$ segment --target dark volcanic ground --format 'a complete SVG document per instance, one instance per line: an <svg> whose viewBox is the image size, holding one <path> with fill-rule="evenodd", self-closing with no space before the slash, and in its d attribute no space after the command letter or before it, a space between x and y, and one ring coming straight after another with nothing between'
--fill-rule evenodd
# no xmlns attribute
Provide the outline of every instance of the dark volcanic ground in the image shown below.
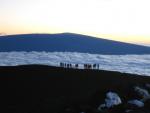
<svg viewBox="0 0 150 113"><path fill-rule="evenodd" d="M4 67L0 67L0 86L1 86L0 90L1 95L0 97L0 101L2 105L0 110L4 110L3 113L7 112L8 113L79 113L83 111L87 113L95 113L99 111L95 111L99 105L104 102L105 96L108 91L112 91L117 93L121 98L123 102L125 102L130 99L134 98L135 95L131 89L135 86L143 86L147 83L150 83L150 77L140 76L120 73L118 72L105 71L91 70L67 69L63 68L45 66L35 65L28 66ZM109 111L104 111L103 113L125 113L125 105L121 105ZM150 105L147 107L141 108L134 112L129 113L150 113Z"/></svg>

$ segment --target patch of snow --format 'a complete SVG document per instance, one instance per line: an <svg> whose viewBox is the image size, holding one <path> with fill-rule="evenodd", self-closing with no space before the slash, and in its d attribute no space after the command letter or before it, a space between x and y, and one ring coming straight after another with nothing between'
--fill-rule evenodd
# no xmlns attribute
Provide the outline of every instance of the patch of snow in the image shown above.
<svg viewBox="0 0 150 113"><path fill-rule="evenodd" d="M109 55L91 54L85 53L67 52L36 52L32 51L34 52L0 52L0 66L12 66L30 64L42 64L46 65L59 66L60 62L66 63L70 63L74 64L78 63L79 64L79 68L83 69L83 64L95 64L93 63L99 64L99 69L114 71L116 71L130 73L142 75L146 75L150 76L150 68L149 70L150 64L150 55Z"/></svg>
<svg viewBox="0 0 150 113"><path fill-rule="evenodd" d="M124 112L128 113L134 111L132 110L128 109Z"/></svg>
<svg viewBox="0 0 150 113"><path fill-rule="evenodd" d="M107 107L109 108L115 106L113 105L118 105L122 103L121 99L120 98L117 93L112 92L108 92L106 95L106 97L105 102Z"/></svg>
<svg viewBox="0 0 150 113"><path fill-rule="evenodd" d="M101 104L98 108L99 111L102 111L105 107L106 109L106 104Z"/></svg>
<svg viewBox="0 0 150 113"><path fill-rule="evenodd" d="M100 112L103 108L107 107L105 108L110 108L117 105L121 104L122 102L120 98L117 93L112 92L108 92L106 95L105 103L100 105L98 108L99 111L100 109Z"/></svg>
<svg viewBox="0 0 150 113"><path fill-rule="evenodd" d="M142 97L143 101L145 101L150 98L150 96L149 92L145 89L143 89L139 87L135 87L134 89L138 94L138 95Z"/></svg>
<svg viewBox="0 0 150 113"><path fill-rule="evenodd" d="M132 100L128 101L128 103L134 105L138 107L144 107L144 103L142 101L138 100L134 99L136 100Z"/></svg>

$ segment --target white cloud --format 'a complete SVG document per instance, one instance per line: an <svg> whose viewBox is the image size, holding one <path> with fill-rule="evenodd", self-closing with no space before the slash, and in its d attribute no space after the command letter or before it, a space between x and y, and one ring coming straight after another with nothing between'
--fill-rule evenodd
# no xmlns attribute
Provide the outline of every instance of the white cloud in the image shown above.
<svg viewBox="0 0 150 113"><path fill-rule="evenodd" d="M0 52L0 65L3 66L12 66L26 64L43 64L55 66L59 66L60 61L61 62L70 63L75 64L73 63L78 63L80 68L83 68L83 64L88 63L92 64L94 63L98 63L100 67L100 69L106 70L117 71L121 72L132 73L142 75L149 75L150 77L150 68L149 70L150 64L150 55L104 55L94 54L70 52Z"/></svg>

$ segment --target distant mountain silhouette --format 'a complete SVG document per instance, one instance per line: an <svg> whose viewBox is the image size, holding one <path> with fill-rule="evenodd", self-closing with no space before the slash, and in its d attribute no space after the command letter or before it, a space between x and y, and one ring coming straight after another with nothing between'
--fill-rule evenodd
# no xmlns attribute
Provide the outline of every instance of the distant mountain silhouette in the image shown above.
<svg viewBox="0 0 150 113"><path fill-rule="evenodd" d="M39 51L56 52L54 51L61 52L80 52L98 54L142 54L150 54L150 47L143 46L132 44L114 41L110 40L102 39L94 37L83 35L68 33L62 33L60 34L30 34L16 35L0 36L0 52L20 51Z"/></svg>

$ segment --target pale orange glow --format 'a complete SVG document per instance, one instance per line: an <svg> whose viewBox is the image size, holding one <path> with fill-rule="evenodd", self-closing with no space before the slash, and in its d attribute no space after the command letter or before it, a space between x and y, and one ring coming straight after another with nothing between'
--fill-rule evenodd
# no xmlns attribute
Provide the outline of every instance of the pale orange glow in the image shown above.
<svg viewBox="0 0 150 113"><path fill-rule="evenodd" d="M131 43L142 44L145 45L143 44L150 45L150 36L138 35L125 35L119 34L121 35L117 34L94 34L93 32L94 36L99 37L101 37L107 39L112 39L118 41L126 42Z"/></svg>

